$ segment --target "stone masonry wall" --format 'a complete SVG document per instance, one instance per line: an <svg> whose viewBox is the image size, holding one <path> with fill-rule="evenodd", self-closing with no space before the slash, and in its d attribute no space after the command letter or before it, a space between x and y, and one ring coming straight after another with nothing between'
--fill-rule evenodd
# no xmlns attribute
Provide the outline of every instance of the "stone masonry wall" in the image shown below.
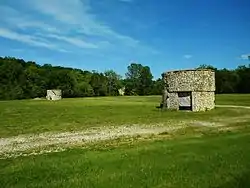
<svg viewBox="0 0 250 188"><path fill-rule="evenodd" d="M188 91L215 91L215 72L210 70L189 70L185 71L177 71L169 72L165 73L166 84L168 85L168 90L169 92Z"/></svg>
<svg viewBox="0 0 250 188"><path fill-rule="evenodd" d="M215 105L215 97L214 92L192 92L192 111L205 111L209 110L214 109Z"/></svg>
<svg viewBox="0 0 250 188"><path fill-rule="evenodd" d="M178 93L169 93L168 96L169 96L168 100L169 100L168 104L167 109L176 110L180 109L179 108L178 99Z"/></svg>
<svg viewBox="0 0 250 188"><path fill-rule="evenodd" d="M198 70L191 70L175 71L167 72L163 74L163 79L165 83L164 87L168 94L169 100L167 108L170 109L174 109L179 110L179 105L178 92L191 92L192 111L204 111L213 109L215 106L215 95L214 97L215 89L215 72L210 70L204 69Z"/></svg>

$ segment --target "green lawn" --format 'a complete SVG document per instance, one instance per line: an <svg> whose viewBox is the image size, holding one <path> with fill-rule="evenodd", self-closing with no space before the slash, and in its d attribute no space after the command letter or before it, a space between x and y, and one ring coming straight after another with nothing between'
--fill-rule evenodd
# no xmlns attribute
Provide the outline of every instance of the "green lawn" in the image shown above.
<svg viewBox="0 0 250 188"><path fill-rule="evenodd" d="M159 96L154 96L150 97L116 97L94 98L64 99L60 101L53 102L49 101L26 100L16 101L4 101L0 102L0 137L4 137L28 133L37 133L49 131L67 131L85 129L89 127L115 126L135 124L153 124L166 123L164 124L174 123L185 120L207 120L207 121L220 118L243 116L249 113L248 111L228 108L220 108L207 112L192 113L188 112L161 112L155 107L159 105L161 97ZM250 95L223 95L217 97L216 103L219 104L250 105Z"/></svg>
<svg viewBox="0 0 250 188"><path fill-rule="evenodd" d="M101 144L99 148L79 149L73 149L64 152L42 155L34 157L21 157L16 159L0 160L0 166L1 170L0 175L0 182L3 187L98 187L178 187L183 187L187 188L194 187L243 188L248 188L250 185L250 137L249 133L239 132L216 135L205 136L200 138L180 138L172 140L165 139L153 141L141 142L114 147L105 147Z"/></svg>
<svg viewBox="0 0 250 188"><path fill-rule="evenodd" d="M220 94L222 95L217 95L216 98L216 104L225 105L235 105L250 106L250 95L248 94Z"/></svg>
<svg viewBox="0 0 250 188"><path fill-rule="evenodd" d="M0 137L6 137L26 133L33 133L51 131L79 130L97 126L114 126L135 124L177 123L181 121L197 120L209 122L226 122L230 129L226 129L222 131L217 131L207 128L198 128L190 127L176 132L138 138L124 138L81 146L76 146L63 152L5 159L0 159L0 185L5 188L10 187L124 187L179 187L187 188L191 187L236 188L250 188L250 109L218 108L212 111L195 113L189 112L161 112L154 107L159 105L160 96L150 97L112 97L100 98L66 99L57 102L28 100L20 101L8 101L0 102ZM218 95L216 99L216 104L245 105L250 105L250 95Z"/></svg>

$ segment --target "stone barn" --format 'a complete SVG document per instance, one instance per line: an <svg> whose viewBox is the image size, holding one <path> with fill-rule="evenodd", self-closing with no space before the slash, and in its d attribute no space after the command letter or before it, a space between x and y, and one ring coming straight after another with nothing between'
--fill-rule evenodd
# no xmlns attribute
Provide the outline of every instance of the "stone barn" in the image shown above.
<svg viewBox="0 0 250 188"><path fill-rule="evenodd" d="M164 89L162 101L162 107L165 108L175 110L180 110L203 111L212 110L215 106L215 71L208 69L199 69L195 70L186 70L172 71L161 74L164 82Z"/></svg>
<svg viewBox="0 0 250 188"><path fill-rule="evenodd" d="M55 90L47 90L47 97L46 95L47 100L61 100L62 96L62 91L57 89L53 89Z"/></svg>

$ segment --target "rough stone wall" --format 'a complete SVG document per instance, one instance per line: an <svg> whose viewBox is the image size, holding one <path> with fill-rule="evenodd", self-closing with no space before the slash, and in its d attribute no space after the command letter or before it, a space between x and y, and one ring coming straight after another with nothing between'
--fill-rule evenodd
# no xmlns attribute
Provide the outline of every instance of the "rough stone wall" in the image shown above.
<svg viewBox="0 0 250 188"><path fill-rule="evenodd" d="M188 91L215 91L215 72L210 70L186 70L188 71L183 70L185 71L174 71L165 73L164 78L165 76L166 83L168 86L168 90L169 92Z"/></svg>
<svg viewBox="0 0 250 188"><path fill-rule="evenodd" d="M179 108L178 93L168 93L169 99L168 97L167 105L167 109L174 110L178 110Z"/></svg>
<svg viewBox="0 0 250 188"><path fill-rule="evenodd" d="M213 109L215 106L215 97L214 92L192 92L192 111L205 111Z"/></svg>
<svg viewBox="0 0 250 188"><path fill-rule="evenodd" d="M174 109L179 110L179 105L178 92L192 92L191 97L192 111L204 111L213 109L215 106L214 101L215 103L215 98L214 94L215 90L215 72L211 70L202 69L200 70L193 70L173 71L162 74L165 83L164 90L168 93L169 99L167 107L169 109Z"/></svg>
<svg viewBox="0 0 250 188"><path fill-rule="evenodd" d="M49 100L61 100L62 96L62 94L61 90L47 90L47 94L46 98Z"/></svg>

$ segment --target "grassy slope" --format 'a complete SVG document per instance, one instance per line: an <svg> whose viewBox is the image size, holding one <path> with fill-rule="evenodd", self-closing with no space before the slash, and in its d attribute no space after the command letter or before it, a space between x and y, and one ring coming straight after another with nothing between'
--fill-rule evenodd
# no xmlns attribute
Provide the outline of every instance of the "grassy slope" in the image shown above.
<svg viewBox="0 0 250 188"><path fill-rule="evenodd" d="M55 102L47 101L26 100L18 101L6 101L0 102L0 137L4 137L26 133L33 133L49 131L66 131L84 129L88 127L109 125L136 124L150 124L165 123L191 119L205 120L209 120L212 118L224 118L234 116L241 116L248 113L248 111L242 110L219 108L209 112L192 113L186 112L161 112L155 108L159 104L160 98L159 96L155 96L151 97L117 97L95 98L63 99L65 100ZM223 104L250 105L250 95L224 95L217 97L217 104Z"/></svg>

